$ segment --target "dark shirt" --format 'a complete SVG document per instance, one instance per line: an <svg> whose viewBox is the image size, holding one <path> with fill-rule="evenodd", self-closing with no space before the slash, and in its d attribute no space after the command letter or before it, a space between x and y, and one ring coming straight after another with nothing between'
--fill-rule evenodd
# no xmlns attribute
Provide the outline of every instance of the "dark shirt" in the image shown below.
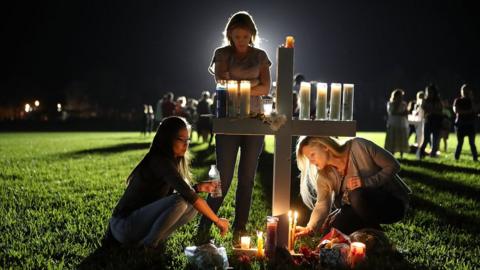
<svg viewBox="0 0 480 270"><path fill-rule="evenodd" d="M173 116L175 108L175 104L171 101L169 100L167 100L162 103L162 113L163 117Z"/></svg>
<svg viewBox="0 0 480 270"><path fill-rule="evenodd" d="M135 169L129 177L129 183L123 195L114 210L113 217L126 217L136 210L151 203L170 195L175 191L179 193L186 201L192 204L199 198L195 191L180 175L173 162L165 158L152 155L149 152L143 161Z"/></svg>
<svg viewBox="0 0 480 270"><path fill-rule="evenodd" d="M473 110L473 105L471 99L467 97L460 97L456 99L455 100L453 105L455 108L457 113L456 114L456 123L459 124L473 124L475 119L475 114Z"/></svg>

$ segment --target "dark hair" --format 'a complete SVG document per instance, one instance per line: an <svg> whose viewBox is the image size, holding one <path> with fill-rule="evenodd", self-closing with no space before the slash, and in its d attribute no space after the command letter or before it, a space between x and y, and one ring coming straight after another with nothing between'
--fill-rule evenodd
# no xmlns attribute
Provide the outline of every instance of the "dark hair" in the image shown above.
<svg viewBox="0 0 480 270"><path fill-rule="evenodd" d="M177 116L171 116L163 119L156 132L148 153L137 166L132 173L131 176L138 170L142 170L150 156L159 156L165 158L173 163L182 177L187 181L191 181L191 177L189 165L189 158L187 153L182 157L175 158L173 151L173 144L177 137L179 132L183 129L189 130L190 127L186 120ZM128 183L131 177L127 178L127 183Z"/></svg>

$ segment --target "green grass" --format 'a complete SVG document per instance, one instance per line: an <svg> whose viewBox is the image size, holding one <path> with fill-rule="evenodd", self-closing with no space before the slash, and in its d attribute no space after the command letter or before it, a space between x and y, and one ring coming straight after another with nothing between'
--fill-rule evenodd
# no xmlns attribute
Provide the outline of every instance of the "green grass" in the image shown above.
<svg viewBox="0 0 480 270"><path fill-rule="evenodd" d="M101 267L115 269L149 268L161 266L172 269L183 269L187 262L182 250L193 243L197 219L178 230L168 241L164 255L146 253L141 250L113 250L107 254L99 252L100 242L112 210L125 188L124 180L146 152L152 137L144 137L135 133L0 133L0 266L7 269L66 269ZM388 236L394 242L408 264L419 269L475 269L480 267L480 218L479 214L480 174L480 164L472 162L467 142L460 162L454 162L452 154L457 140L451 135L448 152L440 158L417 161L411 153L403 157L401 174L414 191L410 211L402 222L384 227ZM265 151L262 155L255 184L253 203L247 228L253 235L255 230L264 228L265 218L270 212L273 139L268 137ZM197 179L205 179L209 165L215 162L214 149L194 142L191 146L193 157L193 172ZM233 221L235 181L219 214ZM308 213L302 205L297 194L292 194L292 206L300 210L300 224L305 223ZM359 133L358 135L372 140L382 146L384 138L384 133ZM217 241L231 251L231 233L224 239L220 238L216 229L211 229ZM294 178L292 190L298 192L298 183ZM253 264L254 269L260 268L260 264ZM302 243L313 245L313 240Z"/></svg>

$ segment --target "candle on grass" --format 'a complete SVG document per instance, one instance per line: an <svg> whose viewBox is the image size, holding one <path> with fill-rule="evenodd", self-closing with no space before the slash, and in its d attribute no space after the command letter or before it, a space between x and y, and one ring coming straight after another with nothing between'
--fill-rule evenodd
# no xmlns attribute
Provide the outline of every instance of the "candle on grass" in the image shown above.
<svg viewBox="0 0 480 270"><path fill-rule="evenodd" d="M316 109L316 117L315 119L319 120L323 120L327 118L327 112L326 114L327 108L327 89L328 87L326 83L317 83Z"/></svg>
<svg viewBox="0 0 480 270"><path fill-rule="evenodd" d="M251 238L248 236L242 236L241 239L241 249L250 249L250 242Z"/></svg>
<svg viewBox="0 0 480 270"><path fill-rule="evenodd" d="M353 105L354 89L354 85L352 84L343 84L343 93L342 120L350 121L353 120Z"/></svg>
<svg viewBox="0 0 480 270"><path fill-rule="evenodd" d="M262 257L264 256L264 251L263 233L262 231L258 231L257 234L257 256Z"/></svg>
<svg viewBox="0 0 480 270"><path fill-rule="evenodd" d="M240 117L248 117L250 113L250 100L251 86L250 81L246 80L242 80L241 82L240 80Z"/></svg>
<svg viewBox="0 0 480 270"><path fill-rule="evenodd" d="M353 242L350 244L350 248L349 257L348 255L349 262L352 268L356 266L355 265L364 260L366 255L366 247L364 243L358 242Z"/></svg>
<svg viewBox="0 0 480 270"><path fill-rule="evenodd" d="M331 86L330 107L330 117L328 117L332 120L340 120L340 115L341 95L341 89L342 85L339 83L332 83Z"/></svg>
<svg viewBox="0 0 480 270"><path fill-rule="evenodd" d="M237 117L238 99L238 82L234 80L228 80L227 84L228 100L228 106L227 104L228 110L228 117Z"/></svg>
<svg viewBox="0 0 480 270"><path fill-rule="evenodd" d="M310 100L311 84L307 82L301 82L299 93L300 103L300 108L299 119L302 120L309 120L310 118Z"/></svg>

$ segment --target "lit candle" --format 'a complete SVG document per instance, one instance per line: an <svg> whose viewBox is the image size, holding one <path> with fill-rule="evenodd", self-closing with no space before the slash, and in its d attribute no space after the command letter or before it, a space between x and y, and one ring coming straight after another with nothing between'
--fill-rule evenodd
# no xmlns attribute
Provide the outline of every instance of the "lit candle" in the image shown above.
<svg viewBox="0 0 480 270"><path fill-rule="evenodd" d="M352 84L343 84L343 101L342 120L350 121L353 120L353 103L354 89L354 85Z"/></svg>
<svg viewBox="0 0 480 270"><path fill-rule="evenodd" d="M294 48L294 37L292 36L288 36L286 37L285 48Z"/></svg>
<svg viewBox="0 0 480 270"><path fill-rule="evenodd" d="M238 96L238 82L234 80L228 80L227 84L228 100L228 116L231 117L237 117L237 113L238 101L237 102Z"/></svg>
<svg viewBox="0 0 480 270"><path fill-rule="evenodd" d="M287 246L289 251L292 250L292 229L293 223L292 216L292 212L290 209L288 212L288 222L289 220L288 227L288 242Z"/></svg>
<svg viewBox="0 0 480 270"><path fill-rule="evenodd" d="M262 231L258 231L257 234L257 256L262 257L264 256L263 241L263 233Z"/></svg>
<svg viewBox="0 0 480 270"><path fill-rule="evenodd" d="M333 120L340 120L340 115L341 95L341 88L343 86L339 83L332 83L331 86L330 107L330 119Z"/></svg>
<svg viewBox="0 0 480 270"><path fill-rule="evenodd" d="M299 97L300 99L300 108L299 119L302 120L309 120L310 118L310 98L311 84L307 82L301 82L300 89Z"/></svg>
<svg viewBox="0 0 480 270"><path fill-rule="evenodd" d="M248 117L250 113L250 96L251 88L250 81L244 80L243 79L240 83L240 117Z"/></svg>
<svg viewBox="0 0 480 270"><path fill-rule="evenodd" d="M291 248L292 252L294 250L295 240L295 235L296 227L297 223L298 213L297 211L294 211L294 219L292 229L292 235L291 244Z"/></svg>
<svg viewBox="0 0 480 270"><path fill-rule="evenodd" d="M241 239L241 249L250 249L250 242L251 238L248 236L242 236Z"/></svg>
<svg viewBox="0 0 480 270"><path fill-rule="evenodd" d="M364 243L358 242L353 242L350 244L349 261L352 268L356 266L355 265L363 260L364 260L366 253L366 247Z"/></svg>
<svg viewBox="0 0 480 270"><path fill-rule="evenodd" d="M327 88L328 88L326 83L317 83L317 88L316 86L317 91L316 104L316 119L318 120L322 120L328 118L326 117L327 101Z"/></svg>

